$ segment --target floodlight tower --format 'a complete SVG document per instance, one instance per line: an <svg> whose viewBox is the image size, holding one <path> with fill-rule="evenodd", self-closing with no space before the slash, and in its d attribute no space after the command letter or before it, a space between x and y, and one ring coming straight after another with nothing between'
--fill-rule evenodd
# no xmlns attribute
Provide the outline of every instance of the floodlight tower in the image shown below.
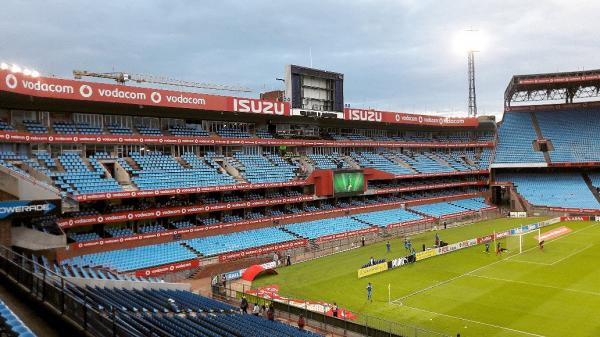
<svg viewBox="0 0 600 337"><path fill-rule="evenodd" d="M467 45L468 59L468 80L469 84L468 109L468 115L471 117L477 117L476 89L475 84L475 60L474 56L476 52L478 52L476 44L471 43ZM473 35L476 35L477 30L470 29L466 31L470 38L471 42L473 42Z"/></svg>

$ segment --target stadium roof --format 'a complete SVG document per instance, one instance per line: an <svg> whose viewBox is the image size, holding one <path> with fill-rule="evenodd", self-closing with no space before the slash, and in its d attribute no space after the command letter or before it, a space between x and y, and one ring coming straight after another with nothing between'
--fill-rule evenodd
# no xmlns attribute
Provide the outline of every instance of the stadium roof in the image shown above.
<svg viewBox="0 0 600 337"><path fill-rule="evenodd" d="M566 103L573 103L573 98L587 98L599 96L600 80L600 70L589 70L583 71L551 73L524 75L514 75L510 81L505 91L504 100L505 108L516 102L547 101L563 100Z"/></svg>

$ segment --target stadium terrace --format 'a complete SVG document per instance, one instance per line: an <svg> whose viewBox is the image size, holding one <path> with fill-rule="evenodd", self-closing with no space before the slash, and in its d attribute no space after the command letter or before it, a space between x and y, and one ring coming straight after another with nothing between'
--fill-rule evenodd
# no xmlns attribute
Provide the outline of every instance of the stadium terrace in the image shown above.
<svg viewBox="0 0 600 337"><path fill-rule="evenodd" d="M349 107L344 104L343 74L291 65L286 68L286 92L263 93L262 98L235 97L51 77L31 78L8 69L0 70L0 228L2 276L25 288L35 297L67 316L75 328L96 336L145 336L155 330L157 336L197 335L216 336L307 336L330 335L413 336L454 336L468 319L486 333L511 330L541 337L545 332L484 322L486 318L464 318L441 312L455 331L443 331L444 323L396 321L375 325L360 311L368 302L332 298L330 293L306 292L312 298L292 305L293 297L272 296L276 290L287 296L297 286L251 283L267 273L266 280L289 280L297 265L321 267L310 281L348 266L340 280L352 274L352 289L366 289L380 306L414 308L430 315L434 310L410 301L427 288L401 293L386 275L411 275L416 269L477 251L473 260L480 264L483 248L503 262L503 252L525 259L528 252L551 251L555 241L574 236L600 216L600 122L597 102L579 102L576 88L599 86L597 71L513 76L505 93L505 115L500 123L492 117L442 117ZM28 327L0 304L1 326L32 335ZM563 103L539 104L556 92L576 92ZM536 255L530 263L537 266L560 266L561 257L549 262ZM309 332L292 327L301 316ZM563 257L592 247L575 245L574 252L565 252ZM257 302L257 316L239 312L251 310ZM337 258L328 268L319 264ZM198 280L211 280L203 289Z"/></svg>

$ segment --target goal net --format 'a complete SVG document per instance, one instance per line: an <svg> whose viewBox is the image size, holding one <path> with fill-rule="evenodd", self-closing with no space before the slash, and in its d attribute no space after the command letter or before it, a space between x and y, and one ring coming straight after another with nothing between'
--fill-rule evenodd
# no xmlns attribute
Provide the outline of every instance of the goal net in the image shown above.
<svg viewBox="0 0 600 337"><path fill-rule="evenodd" d="M509 235L505 238L505 242L506 248L509 252L513 253L520 254L530 249L537 247L539 244L538 237L539 239L541 233L539 228L525 231L518 231Z"/></svg>

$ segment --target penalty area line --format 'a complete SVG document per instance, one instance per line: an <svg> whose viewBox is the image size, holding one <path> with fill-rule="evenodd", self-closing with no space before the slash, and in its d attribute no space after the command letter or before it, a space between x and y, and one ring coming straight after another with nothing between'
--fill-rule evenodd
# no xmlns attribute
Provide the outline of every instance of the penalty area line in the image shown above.
<svg viewBox="0 0 600 337"><path fill-rule="evenodd" d="M506 327L490 323L483 322L470 319L458 316L451 315L432 311L420 308L410 306L401 304L397 304L393 303L395 305L422 312L435 315L446 317L463 321L477 324L491 327L517 333L524 335L539 337L546 337L546 336L534 333L516 329Z"/></svg>

